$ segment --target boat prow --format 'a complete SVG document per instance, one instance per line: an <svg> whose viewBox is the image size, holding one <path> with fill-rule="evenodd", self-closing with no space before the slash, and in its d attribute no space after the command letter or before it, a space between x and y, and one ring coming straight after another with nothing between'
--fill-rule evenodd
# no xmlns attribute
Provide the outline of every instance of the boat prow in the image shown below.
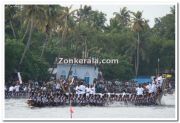
<svg viewBox="0 0 180 123"><path fill-rule="evenodd" d="M27 103L30 108L31 108L35 107L33 105L33 100L32 99L28 99L26 103Z"/></svg>
<svg viewBox="0 0 180 123"><path fill-rule="evenodd" d="M161 89L158 90L161 91L157 93L159 93L157 97L156 102L159 106L160 105L162 104L161 101L163 96L166 96L167 91L166 87L167 81L165 79L162 84Z"/></svg>

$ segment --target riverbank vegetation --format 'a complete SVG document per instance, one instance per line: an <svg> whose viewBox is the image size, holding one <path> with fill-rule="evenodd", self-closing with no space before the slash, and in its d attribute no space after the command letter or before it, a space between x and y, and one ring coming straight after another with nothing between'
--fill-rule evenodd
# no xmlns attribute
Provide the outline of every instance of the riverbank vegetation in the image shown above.
<svg viewBox="0 0 180 123"><path fill-rule="evenodd" d="M55 67L56 59L57 57L70 58L76 57L77 58L86 58L93 57L101 59L102 58L115 58L119 59L119 64L110 64L98 65L103 72L104 78L108 80L113 79L126 80L139 75L152 75L156 73L157 69L158 57L160 60L160 71L175 69L175 7L171 6L171 11L162 17L158 18L155 18L155 26L149 27L147 18L143 18L143 12L141 11L132 12L125 7L119 9L119 12L114 12L114 16L110 20L109 24L107 24L107 18L105 13L92 9L91 6L85 5L76 10L72 10L72 6L68 7L56 5L6 5L5 8L5 81L11 81L14 72L20 71L24 81L31 79L36 80L48 80L50 76L47 69Z"/></svg>

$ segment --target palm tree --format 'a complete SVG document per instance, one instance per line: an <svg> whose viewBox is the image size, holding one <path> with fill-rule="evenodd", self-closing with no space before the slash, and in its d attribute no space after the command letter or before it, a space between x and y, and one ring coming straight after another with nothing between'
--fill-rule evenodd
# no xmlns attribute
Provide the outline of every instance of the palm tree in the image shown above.
<svg viewBox="0 0 180 123"><path fill-rule="evenodd" d="M10 25L11 31L12 29L13 37L16 38L17 37L16 34L13 24L13 19L14 19L18 9L18 7L14 5L6 5L5 8L5 17L6 21L8 21Z"/></svg>
<svg viewBox="0 0 180 123"><path fill-rule="evenodd" d="M98 11L92 11L89 19L91 27L92 27L98 30L103 31L104 31L105 27L106 17L104 16L107 16L103 13Z"/></svg>
<svg viewBox="0 0 180 123"><path fill-rule="evenodd" d="M33 30L35 27L39 29L42 29L44 24L43 23L46 17L45 14L44 6L36 5L25 5L23 6L22 7L22 11L21 11L23 16L27 17L26 18L24 21L28 22L30 24L30 28L29 26L26 26L30 29L28 29L29 31L28 40L25 47L23 52L19 63L19 68L22 63L24 59L28 49L29 49L31 42L32 34Z"/></svg>
<svg viewBox="0 0 180 123"><path fill-rule="evenodd" d="M130 11L128 9L127 11L127 7L123 7L122 10L121 8L119 12L114 12L113 14L115 15L115 19L120 23L118 25L128 26L128 25L130 21L130 13L129 15Z"/></svg>
<svg viewBox="0 0 180 123"><path fill-rule="evenodd" d="M71 31L73 29L68 25L70 25L70 21L72 21L72 18L75 17L74 15L77 10L75 10L71 11L72 5L69 7L65 7L62 12L62 14L59 19L60 23L60 31L62 34L62 42L61 47L63 47L64 43L64 42L66 39L67 33Z"/></svg>
<svg viewBox="0 0 180 123"><path fill-rule="evenodd" d="M64 47L64 43L66 39L67 34L72 31L72 26L73 25L69 26L70 24L68 23L74 19L71 18L75 17L74 14L77 10L75 10L71 11L72 5L69 7L64 7L61 12L61 15L58 19L60 28L59 26L57 29L60 33L61 31L62 36L61 34L62 41L61 45L62 49ZM52 72L51 70L51 76L53 72L58 60L56 59L60 57L60 53L61 53L60 51L58 55L55 59L55 63L54 61Z"/></svg>
<svg viewBox="0 0 180 123"><path fill-rule="evenodd" d="M43 20L46 22L44 26L45 27L44 30L45 28L44 33L46 34L46 38L44 42L42 51L41 52L40 59L41 59L43 55L48 42L49 37L50 37L52 32L57 29L57 24L58 16L60 16L61 12L61 7L57 5L48 5L48 7L47 5L45 9L46 15L46 20Z"/></svg>
<svg viewBox="0 0 180 123"><path fill-rule="evenodd" d="M138 11L136 13L132 12L131 12L133 16L132 21L132 27L133 31L137 33L137 40L136 53L135 68L135 74L137 78L139 67L139 54L140 40L140 32L143 31L143 30L145 26L146 24L147 26L147 19L146 21L143 17L142 19L142 12Z"/></svg>
<svg viewBox="0 0 180 123"><path fill-rule="evenodd" d="M91 14L92 10L91 6L89 6L85 5L82 9L82 5L81 4L80 8L77 13L78 17L79 27L80 25L81 20L82 21L88 23L89 23L89 18Z"/></svg>
<svg viewBox="0 0 180 123"><path fill-rule="evenodd" d="M77 30L77 34L76 34L78 38L77 39L76 43L78 44L82 43L81 40L82 42L83 40L83 44L81 45L83 49L82 54L82 58L86 58L88 54L87 51L87 37L85 33L84 34L83 26L87 25L91 25L91 21L92 17L91 19L90 17L92 13L92 9L91 6L88 6L86 5L82 7L82 5L81 5L79 10L77 12L77 22L78 26ZM76 49L77 51L77 47L80 45L77 45Z"/></svg>

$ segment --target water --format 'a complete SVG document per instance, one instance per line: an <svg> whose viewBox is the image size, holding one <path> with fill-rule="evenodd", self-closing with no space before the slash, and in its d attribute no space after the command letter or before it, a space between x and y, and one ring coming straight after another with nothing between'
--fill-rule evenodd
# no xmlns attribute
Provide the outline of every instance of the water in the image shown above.
<svg viewBox="0 0 180 123"><path fill-rule="evenodd" d="M73 113L73 118L175 118L175 96L173 95L168 95L163 97L162 102L163 106L136 106L132 105L116 104L106 107L88 107L90 106L84 107L74 107L75 113ZM70 116L69 107L55 107L35 108L29 108L26 103L26 99L5 99L5 118L41 118L45 119L46 118L50 119L61 118L69 118Z"/></svg>

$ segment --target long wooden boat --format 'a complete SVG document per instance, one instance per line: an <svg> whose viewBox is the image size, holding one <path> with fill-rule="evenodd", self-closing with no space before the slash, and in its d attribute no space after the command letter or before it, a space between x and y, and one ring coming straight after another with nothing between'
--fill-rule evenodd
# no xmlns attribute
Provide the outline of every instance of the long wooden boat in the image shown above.
<svg viewBox="0 0 180 123"><path fill-rule="evenodd" d="M158 90L156 94L150 94L152 95L146 94L145 94L141 96L137 96L136 94L124 93L104 93L106 94L97 93L94 95L98 98L95 99L97 99L105 95L106 95L105 100L102 99L102 102L101 100L98 102L93 102L89 100L85 103L79 102L75 99L70 99L68 96L70 94L67 94L67 97L66 101L62 102L54 102L43 104L45 103L34 101L36 100L28 99L27 102L28 106L31 107L38 107L55 106L69 106L70 104L76 106L84 106L88 105L93 106L105 106L110 105L114 103L122 103L129 105L127 104L142 105L161 105L161 101L162 97L163 96L166 89L166 81L164 81L162 85L161 89ZM119 98L116 100L112 100L114 99L112 98L117 96Z"/></svg>

